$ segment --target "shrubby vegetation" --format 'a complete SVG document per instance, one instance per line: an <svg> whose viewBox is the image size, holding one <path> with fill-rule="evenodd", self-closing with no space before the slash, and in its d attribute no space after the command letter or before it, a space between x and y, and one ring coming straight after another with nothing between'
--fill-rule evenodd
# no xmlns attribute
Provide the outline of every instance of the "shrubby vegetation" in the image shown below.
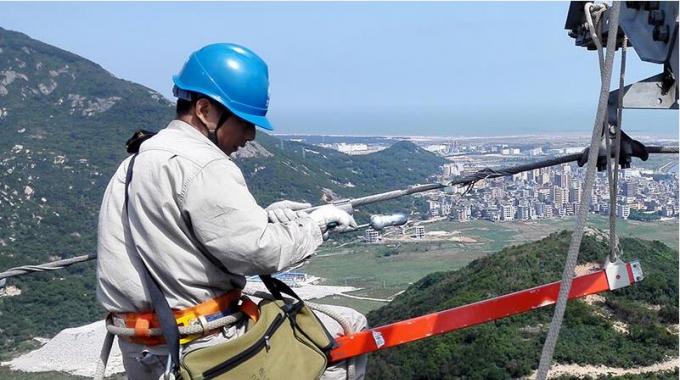
<svg viewBox="0 0 680 380"><path fill-rule="evenodd" d="M678 339L665 328L670 324L677 324L678 290L678 253L659 242L649 242L636 239L622 239L624 259L640 258L646 279L635 286L603 294L605 301L591 306L582 301L569 302L565 316L565 320L554 358L555 362L625 367L644 366L677 356ZM369 379L451 379L455 378L478 379L501 379L526 376L537 368L543 341L552 316L553 306L384 351L371 356ZM369 314L369 323L374 326L446 309L559 280L570 236L569 232L562 232L537 242L507 248L494 255L477 260L459 271L434 273L417 282L390 304ZM580 263L601 262L607 253L607 244L586 235L581 248ZM627 324L629 334L618 332L613 326L614 319Z"/></svg>

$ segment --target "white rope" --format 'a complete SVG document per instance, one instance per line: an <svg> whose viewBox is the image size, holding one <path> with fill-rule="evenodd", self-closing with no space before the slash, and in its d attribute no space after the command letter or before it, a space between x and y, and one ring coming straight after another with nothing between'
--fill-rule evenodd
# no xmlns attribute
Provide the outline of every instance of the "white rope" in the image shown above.
<svg viewBox="0 0 680 380"><path fill-rule="evenodd" d="M236 312L231 314L209 322L204 325L199 324L187 326L178 326L180 335L187 335L204 334L208 332L225 326L234 324L244 318L244 314L240 312ZM110 319L107 319L106 326L108 332L115 335L124 336L136 336L134 328L116 326L110 323ZM162 332L161 328L149 328L149 336L162 336Z"/></svg>
<svg viewBox="0 0 680 380"><path fill-rule="evenodd" d="M616 232L616 201L618 193L619 164L621 141L622 112L623 94L624 94L626 61L627 37L624 36L622 47L619 81L619 86L617 102L617 112L616 123L614 126L615 140L613 144L614 153L613 158L613 163L608 166L608 172L612 175L608 175L610 183L610 213L609 244L610 248L609 261L614 263L621 253L621 250ZM608 164L610 161L611 154L608 154Z"/></svg>
<svg viewBox="0 0 680 380"><path fill-rule="evenodd" d="M327 305L320 304L309 302L304 302L311 309L325 314L335 320L342 328L345 335L350 335L356 332L351 325L341 314L337 312ZM347 380L352 380L356 379L356 368L355 357L347 359Z"/></svg>
<svg viewBox="0 0 680 380"><path fill-rule="evenodd" d="M549 370L558 336L560 331L571 285L577 260L586 220L596 171L597 158L602 136L602 130L608 103L611 74L614 58L619 21L620 2L614 2L610 15L606 57L604 61L604 67L601 71L602 80L596 118L592 133L584 187L584 193L580 203L575 227L572 235L562 278L559 294L550 328L544 344L536 379L545 380ZM589 24L592 20L589 13L592 5L586 4L585 8L588 25L594 40L600 46L597 34L593 34L594 26Z"/></svg>

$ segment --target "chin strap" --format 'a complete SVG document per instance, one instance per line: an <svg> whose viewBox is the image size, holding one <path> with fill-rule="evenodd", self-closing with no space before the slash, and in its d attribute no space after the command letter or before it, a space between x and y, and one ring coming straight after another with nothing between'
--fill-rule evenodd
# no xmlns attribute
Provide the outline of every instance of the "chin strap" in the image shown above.
<svg viewBox="0 0 680 380"><path fill-rule="evenodd" d="M218 147L219 147L218 141L217 132L226 122L231 115L232 114L228 110L224 110L218 122L217 127L213 130L208 129L207 126L204 125L208 131L208 135L207 136L210 141Z"/></svg>
<svg viewBox="0 0 680 380"><path fill-rule="evenodd" d="M215 145L219 147L217 135L216 133L219 128L218 126L215 130L208 130L208 134L207 136L210 141Z"/></svg>

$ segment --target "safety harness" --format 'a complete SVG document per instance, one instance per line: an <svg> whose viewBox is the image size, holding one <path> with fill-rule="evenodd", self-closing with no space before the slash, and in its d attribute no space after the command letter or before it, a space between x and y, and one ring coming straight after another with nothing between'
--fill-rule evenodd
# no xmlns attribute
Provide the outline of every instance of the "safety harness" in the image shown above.
<svg viewBox="0 0 680 380"><path fill-rule="evenodd" d="M203 302L195 306L173 311L173 315L177 326L201 326L202 333L181 336L179 341L181 345L189 343L198 338L219 332L220 328L210 328L209 323L239 311L255 322L259 317L259 311L257 305L246 296L242 296L240 290L232 290L222 295ZM166 343L163 336L151 336L151 329L162 327L154 312L130 312L126 313L113 313L109 316L110 324L120 327L134 328L135 336L122 336L121 338L133 343L147 345L158 345Z"/></svg>

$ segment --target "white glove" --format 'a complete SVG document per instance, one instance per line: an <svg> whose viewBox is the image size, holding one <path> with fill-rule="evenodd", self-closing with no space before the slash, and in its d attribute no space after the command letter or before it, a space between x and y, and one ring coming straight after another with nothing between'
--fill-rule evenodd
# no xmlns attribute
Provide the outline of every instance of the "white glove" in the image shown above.
<svg viewBox="0 0 680 380"><path fill-rule="evenodd" d="M265 209L267 213L268 217L270 223L284 223L295 220L302 216L295 211L310 208L312 204L285 200L283 201L274 202Z"/></svg>
<svg viewBox="0 0 680 380"><path fill-rule="evenodd" d="M337 226L334 227L336 231L344 231L353 229L357 227L357 225L353 217L345 211L333 205L324 205L312 211L309 215L319 226L324 234L326 233L329 228L329 224L334 224Z"/></svg>

